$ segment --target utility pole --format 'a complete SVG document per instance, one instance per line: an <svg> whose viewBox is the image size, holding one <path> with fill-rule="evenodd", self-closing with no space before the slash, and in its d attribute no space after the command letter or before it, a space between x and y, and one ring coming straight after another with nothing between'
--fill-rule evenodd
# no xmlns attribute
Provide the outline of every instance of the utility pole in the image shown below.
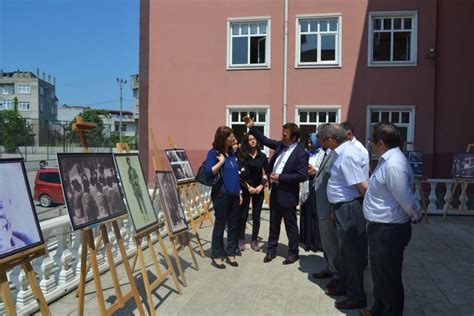
<svg viewBox="0 0 474 316"><path fill-rule="evenodd" d="M127 80L117 78L116 80L119 85L120 89L120 109L119 128L119 141L121 145L122 143L122 112L123 100L122 93L123 87L127 82Z"/></svg>

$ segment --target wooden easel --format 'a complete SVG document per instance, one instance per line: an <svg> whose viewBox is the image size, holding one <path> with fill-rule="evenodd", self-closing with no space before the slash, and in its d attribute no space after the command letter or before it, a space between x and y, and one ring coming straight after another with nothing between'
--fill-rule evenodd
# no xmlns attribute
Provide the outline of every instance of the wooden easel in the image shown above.
<svg viewBox="0 0 474 316"><path fill-rule="evenodd" d="M0 260L0 287L2 300L5 306L6 312L7 315L16 316L16 309L13 302L9 282L7 276L7 272L19 265L21 265L25 272L33 293L36 297L42 315L51 315L48 305L40 288L37 281L36 275L32 267L31 262L33 259L46 255L45 244L26 250L6 258Z"/></svg>
<svg viewBox="0 0 474 316"><path fill-rule="evenodd" d="M201 257L205 256L201 241L199 236L197 224L194 221L192 210L187 199L186 200L186 195L181 195L184 200L186 210L187 210L193 232L196 237L196 242L198 246L200 253ZM160 171L165 170L162 156L159 153L156 144L154 134L152 128L149 128L149 132L153 147L153 162L155 171ZM156 194L158 188L156 183L152 195L152 201L154 201ZM180 236L175 236L179 241ZM180 193L182 192L180 189Z"/></svg>
<svg viewBox="0 0 474 316"><path fill-rule="evenodd" d="M182 292L165 245L159 231L159 225L158 223L141 232L133 235L133 238L137 247L137 251L135 255L134 262L132 266L134 272L137 259L140 263L140 268L143 279L150 315L156 315L152 297L152 293L156 288L167 280L170 275L180 295ZM142 240L146 240L147 245L151 256L155 272L159 277L151 283L148 277L147 268L143 250L141 246ZM161 249L167 265L166 269L163 273L160 268L160 263L158 260L157 254L154 248L151 236L152 232L156 232Z"/></svg>
<svg viewBox="0 0 474 316"><path fill-rule="evenodd" d="M184 183L178 184L178 188L183 197L189 197L191 203L195 208L198 212L199 216L195 219L193 218L192 213L191 205L188 204L187 210L190 217L192 227L198 224L200 229L204 222L208 220L214 226L214 221L210 212L209 211L208 205L205 201L200 191L200 184L195 180ZM168 137L169 145L175 149L177 148L169 135ZM197 197L199 199L199 203L195 202Z"/></svg>
<svg viewBox="0 0 474 316"><path fill-rule="evenodd" d="M99 227L100 236L96 243L94 243L94 236L91 228L86 228L81 231L82 242L81 263L80 278L78 290L79 301L78 314L82 316L84 313L86 276L91 266L92 267L100 315L110 315L119 309L124 307L125 303L133 298L140 315L145 315L140 299L136 285L128 259L127 254L119 227L115 219L106 223L101 223ZM101 242L103 242L106 256L112 276L112 280L115 291L118 300L110 307L106 310L105 300L100 278L100 273L97 258L97 249ZM111 224L117 241L125 270L131 287L131 291L124 295L121 290L118 276L107 231L106 224ZM97 124L83 121L82 116L77 116L75 125L73 123L73 130L79 133L84 152L89 152L89 147L85 133L93 129ZM91 261L87 264L87 256L89 252Z"/></svg>
<svg viewBox="0 0 474 316"><path fill-rule="evenodd" d="M443 217L443 222L445 221L448 214L448 211L450 206L452 202L458 185L461 187L461 191L460 201L461 203L459 207L459 210L464 210L465 206L465 196L468 184L474 182L473 180L462 178L455 178L454 180L454 184L448 199L445 205L444 204ZM474 148L474 144L468 144L468 145L466 149L466 153L472 152L471 151L471 149Z"/></svg>
<svg viewBox="0 0 474 316"><path fill-rule="evenodd" d="M124 152L129 153L130 151L128 143L116 143L116 149L117 153L121 153Z"/></svg>

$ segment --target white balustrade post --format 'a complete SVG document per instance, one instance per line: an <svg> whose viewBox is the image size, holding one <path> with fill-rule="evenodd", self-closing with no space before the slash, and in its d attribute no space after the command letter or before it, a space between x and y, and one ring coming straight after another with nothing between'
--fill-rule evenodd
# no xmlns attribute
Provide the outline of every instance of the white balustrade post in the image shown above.
<svg viewBox="0 0 474 316"><path fill-rule="evenodd" d="M436 187L437 183L435 182L430 182L430 189L429 202L428 209L429 211L433 211L436 210L436 198L437 200L436 193Z"/></svg>
<svg viewBox="0 0 474 316"><path fill-rule="evenodd" d="M18 278L19 286L19 291L17 296L16 305L17 309L21 309L32 302L36 301L35 300L33 293L30 287L29 286L27 278L24 270L22 268Z"/></svg>
<svg viewBox="0 0 474 316"><path fill-rule="evenodd" d="M451 181L447 181L449 182L445 182L446 189L446 193L444 197L445 205L446 208L446 203L448 203L451 196L452 192L451 192L453 184ZM448 206L447 204L448 209L452 207L452 206L451 202Z"/></svg>
<svg viewBox="0 0 474 316"><path fill-rule="evenodd" d="M44 295L46 296L50 293L56 289L56 283L55 279L54 270L56 265L53 259L50 256L48 251L47 253L43 258L41 266L41 270L42 276L39 285Z"/></svg>
<svg viewBox="0 0 474 316"><path fill-rule="evenodd" d="M75 234L73 249L75 250L75 251L77 255L76 258L77 258L76 262L77 262L75 270L75 274L78 279L80 277L81 269L82 248L82 233L81 231L77 231L73 233Z"/></svg>
<svg viewBox="0 0 474 316"><path fill-rule="evenodd" d="M72 268L72 263L74 259L74 254L71 252L70 247L72 243L73 234L68 232L66 234L67 239L64 240L64 245L60 263L61 269L59 275L59 284L67 284L74 279L74 272Z"/></svg>

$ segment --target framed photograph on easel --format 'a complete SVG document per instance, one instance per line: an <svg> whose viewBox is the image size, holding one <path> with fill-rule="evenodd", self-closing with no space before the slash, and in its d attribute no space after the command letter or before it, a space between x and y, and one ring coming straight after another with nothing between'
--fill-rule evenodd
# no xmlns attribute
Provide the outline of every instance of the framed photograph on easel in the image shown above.
<svg viewBox="0 0 474 316"><path fill-rule="evenodd" d="M78 230L82 228L112 219L127 213L127 209L123 197L122 191L119 186L114 160L111 153L76 153L72 154L57 154L60 173L61 182L67 208L73 229Z"/></svg>
<svg viewBox="0 0 474 316"><path fill-rule="evenodd" d="M194 180L194 174L190 163L184 149L166 149L165 152L167 158L169 162L174 175L178 183L181 183Z"/></svg>
<svg viewBox="0 0 474 316"><path fill-rule="evenodd" d="M132 220L135 232L139 232L157 223L158 219L152 204L138 154L115 154L114 156L118 172L126 200L130 216Z"/></svg>
<svg viewBox="0 0 474 316"><path fill-rule="evenodd" d="M455 178L464 179L474 179L474 153L456 153L453 155L452 174L452 178L457 179Z"/></svg>
<svg viewBox="0 0 474 316"><path fill-rule="evenodd" d="M44 243L42 234L30 190L24 165L23 159L17 158L13 159L1 159L0 164L0 259L2 259Z"/></svg>
<svg viewBox="0 0 474 316"><path fill-rule="evenodd" d="M155 173L157 184L159 196L161 199L163 207L163 212L167 221L169 228L170 232L174 235L188 229L188 226L184 211L181 205L177 190L177 185L175 180L171 172L167 171L156 171Z"/></svg>
<svg viewBox="0 0 474 316"><path fill-rule="evenodd" d="M405 154L413 171L415 177L422 177L423 175L423 165L424 153L421 151L406 151Z"/></svg>

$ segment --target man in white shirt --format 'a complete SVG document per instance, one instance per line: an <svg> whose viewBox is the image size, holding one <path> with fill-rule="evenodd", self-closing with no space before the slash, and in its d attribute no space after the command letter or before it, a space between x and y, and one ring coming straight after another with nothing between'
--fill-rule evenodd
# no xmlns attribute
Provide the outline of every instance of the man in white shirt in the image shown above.
<svg viewBox="0 0 474 316"><path fill-rule="evenodd" d="M422 211L419 203L416 199L413 192L413 185L414 177L413 172L405 156L399 148L401 142L399 129L393 123L377 123L372 130L371 145L374 153L380 156L379 162L369 180L369 186L363 204L364 215L368 222L367 229L371 270L374 287L373 293L375 299L371 311L364 310L362 315L403 315L404 291L401 276L404 250L411 237L411 223L418 223L422 217Z"/></svg>
<svg viewBox="0 0 474 316"><path fill-rule="evenodd" d="M362 206L362 200L368 185L368 161L362 152L346 139L346 132L340 124L331 124L328 128L327 146L334 151L334 159L331 171L331 176L328 181L327 191L328 199L332 206L336 221L336 227L343 278L344 278L347 298L335 303L336 308L343 309L354 309L366 307L366 296L363 285L363 272L367 259L367 242L365 226L366 222L363 215ZM342 288L327 292L328 295L343 295Z"/></svg>
<svg viewBox="0 0 474 316"><path fill-rule="evenodd" d="M367 159L367 162L369 159L369 153L366 147L358 140L356 138L354 135L354 128L351 123L347 122L344 122L340 125L345 129L346 133L346 138L357 148L364 154Z"/></svg>

